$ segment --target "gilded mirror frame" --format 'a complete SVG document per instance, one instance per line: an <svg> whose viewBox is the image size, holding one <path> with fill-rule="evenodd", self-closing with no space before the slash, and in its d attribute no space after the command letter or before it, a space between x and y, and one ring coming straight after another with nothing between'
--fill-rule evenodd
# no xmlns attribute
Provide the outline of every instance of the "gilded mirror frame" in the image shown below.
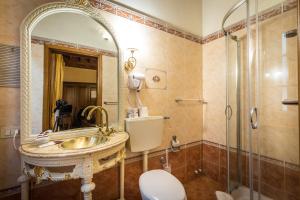
<svg viewBox="0 0 300 200"><path fill-rule="evenodd" d="M57 13L66 12L70 12L87 16L93 19L101 25L110 33L115 44L117 48L118 66L118 125L119 129L122 129L122 123L120 120L120 86L121 66L120 68L121 58L122 58L119 46L118 39L113 28L106 20L102 15L102 11L93 7L89 4L88 0L70 0L66 2L55 2L42 5L38 7L29 13L23 21L20 27L20 32L21 66L20 70L21 82L20 92L21 112L20 124L21 132L21 145L32 141L36 135L32 134L32 118L31 107L32 99L31 88L32 90L31 81L32 77L31 70L31 33L36 24L44 18L50 15ZM70 135L78 133L87 128L83 128L79 130L78 129L63 131L64 135ZM61 132L57 132L58 134Z"/></svg>

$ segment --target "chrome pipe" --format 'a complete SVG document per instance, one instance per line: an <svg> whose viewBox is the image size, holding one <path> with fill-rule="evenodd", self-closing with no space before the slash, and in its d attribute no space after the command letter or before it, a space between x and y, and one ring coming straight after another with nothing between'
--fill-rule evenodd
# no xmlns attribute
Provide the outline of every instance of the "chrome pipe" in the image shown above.
<svg viewBox="0 0 300 200"><path fill-rule="evenodd" d="M232 13L245 3L246 3L247 0L242 0L233 5L225 15L222 22L222 29L225 35L227 35L227 33L224 26L226 21Z"/></svg>
<svg viewBox="0 0 300 200"><path fill-rule="evenodd" d="M227 192L230 193L231 193L230 180L230 144L229 121L227 113L228 106L230 106L229 103L229 80L228 76L229 72L228 67L229 69L229 37L225 37L226 53L226 106L225 110L226 122L226 147L227 167Z"/></svg>
<svg viewBox="0 0 300 200"><path fill-rule="evenodd" d="M241 64L241 42L238 38L236 41L237 55L237 62L236 69L237 73L236 88L237 93L236 94L236 106L237 104L236 111L236 127L237 135L236 133L237 145L237 165L238 173L237 171L238 179L238 186L242 185L242 160L241 155L242 157L241 148L241 133L242 135L241 126L241 75L242 77L241 72L242 67Z"/></svg>

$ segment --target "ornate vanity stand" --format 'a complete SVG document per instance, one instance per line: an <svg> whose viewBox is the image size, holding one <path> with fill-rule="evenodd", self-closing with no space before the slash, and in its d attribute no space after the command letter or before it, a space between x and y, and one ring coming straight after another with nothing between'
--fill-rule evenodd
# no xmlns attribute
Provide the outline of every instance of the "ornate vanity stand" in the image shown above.
<svg viewBox="0 0 300 200"><path fill-rule="evenodd" d="M124 170L125 148L125 143L128 138L128 134L124 132L120 132L110 137L108 142L90 148L77 150L65 150L56 145L40 148L31 144L21 145L20 150L22 158L23 169L23 173L18 180L22 185L22 200L28 200L29 181L31 177L36 178L37 184L44 180L49 180L54 182L80 178L82 183L81 190L85 200L92 200L92 190L96 187L92 180L94 174L114 166L118 163L120 163L120 200L124 200ZM61 172L50 171L55 168Z"/></svg>

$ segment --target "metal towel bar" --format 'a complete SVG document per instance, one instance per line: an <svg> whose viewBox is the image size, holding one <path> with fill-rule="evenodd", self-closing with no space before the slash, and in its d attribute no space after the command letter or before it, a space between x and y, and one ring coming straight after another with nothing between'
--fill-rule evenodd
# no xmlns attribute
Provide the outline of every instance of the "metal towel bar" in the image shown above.
<svg viewBox="0 0 300 200"><path fill-rule="evenodd" d="M204 103L202 104L207 104L207 102L202 99L186 99L176 98L175 101L176 102L178 103L184 101L196 101Z"/></svg>
<svg viewBox="0 0 300 200"><path fill-rule="evenodd" d="M103 101L104 105L118 105L118 102L116 102L104 101L104 103Z"/></svg>
<svg viewBox="0 0 300 200"><path fill-rule="evenodd" d="M283 101L282 99L282 104L285 105L298 105L298 100L296 100L284 99Z"/></svg>

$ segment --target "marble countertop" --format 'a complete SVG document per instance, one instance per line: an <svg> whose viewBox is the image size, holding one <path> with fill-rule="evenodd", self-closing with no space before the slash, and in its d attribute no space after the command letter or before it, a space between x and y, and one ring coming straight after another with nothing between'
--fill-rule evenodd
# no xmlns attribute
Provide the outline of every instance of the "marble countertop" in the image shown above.
<svg viewBox="0 0 300 200"><path fill-rule="evenodd" d="M30 143L31 144L25 144L21 146L20 146L19 150L22 155L31 157L48 158L55 158L60 157L73 156L84 155L94 153L100 151L106 150L113 147L126 142L129 137L127 133L125 132L118 132L109 137L108 141L102 144L96 145L96 146L84 149L68 150L62 148L57 144L51 146L43 147L39 147L38 145Z"/></svg>

